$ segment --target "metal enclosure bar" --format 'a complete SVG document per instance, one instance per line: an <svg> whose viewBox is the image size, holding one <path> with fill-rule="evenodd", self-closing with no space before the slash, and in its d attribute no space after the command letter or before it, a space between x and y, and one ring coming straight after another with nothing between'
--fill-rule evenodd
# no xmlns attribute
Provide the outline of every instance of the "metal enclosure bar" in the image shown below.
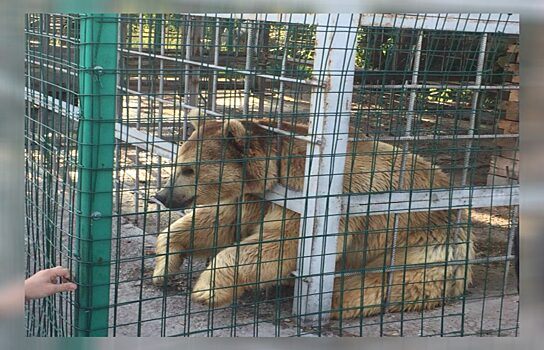
<svg viewBox="0 0 544 350"><path fill-rule="evenodd" d="M449 89L472 90L519 90L519 85L509 84L508 83L501 85L472 85L472 83L460 84L450 84L428 83L423 84L368 84L354 85L354 89L376 89L380 90L385 89L418 89L422 90L431 89Z"/></svg>
<svg viewBox="0 0 544 350"><path fill-rule="evenodd" d="M114 205L119 205L123 200L122 192L124 185L122 181L122 164L118 161L114 161ZM126 74L125 58L118 54L118 72L116 82L116 90L120 92L119 87L128 83L129 79ZM116 115L117 120L122 124L123 118L123 110L125 98L128 106L130 97L119 92L117 96ZM117 50L127 41L127 24L120 20L118 20L118 27ZM118 305L120 297L119 287L117 284L113 287L112 298L113 305ZM122 264L117 258L113 263L112 269L114 276L119 276ZM115 160L121 159L122 155L122 146L120 142L115 142ZM116 250L111 254L119 255L121 250L121 245L117 240L112 248ZM115 220L114 227L118 228L121 227L121 216L117 216ZM119 313L116 307L112 309L113 314L112 317L116 320ZM112 337L116 336L117 330L113 328ZM135 150L137 154L139 150L136 146Z"/></svg>
<svg viewBox="0 0 544 350"><path fill-rule="evenodd" d="M480 39L480 47L478 57L477 69L475 81L476 85L481 85L483 74L483 70L485 62L486 51L487 41L487 35L485 32ZM480 91L476 90L473 93L472 100L470 120L470 125L468 131L468 135L471 136L475 134L476 118ZM466 185L470 160L470 158L473 140L469 139L466 146L461 184L462 186Z"/></svg>
<svg viewBox="0 0 544 350"><path fill-rule="evenodd" d="M507 247L507 251L506 253L508 257L513 255L512 254L514 240L514 236L519 224L518 220L519 216L519 206L512 205L511 213L512 221L508 234ZM506 292L511 262L512 259L503 259L502 261L506 260L504 272L503 277L503 286L502 293L505 294ZM515 253L518 254L520 253Z"/></svg>
<svg viewBox="0 0 544 350"><path fill-rule="evenodd" d="M417 84L418 80L423 38L423 31L419 31L418 38L415 49L413 64L413 69L411 81L412 84ZM412 133L413 120L415 115L414 110L417 91L414 89L410 92L404 137L410 137ZM406 160L409 147L409 142L404 140L402 148L401 163L398 185L398 190L404 190L404 179L406 171ZM391 254L389 267L394 266L395 265L397 244L398 236L399 214L394 214L393 236L392 241ZM386 290L385 297L382 301L382 312L386 311L387 304L390 299L393 280L393 273L388 271L387 276L388 280Z"/></svg>
<svg viewBox="0 0 544 350"><path fill-rule="evenodd" d="M249 21L247 24L247 34L246 55L245 70L251 73L253 65L253 48L255 45L255 40L256 36L255 34L256 26L253 22ZM243 115L247 116L249 112L250 89L253 82L251 74L249 74L244 76L243 107Z"/></svg>
<svg viewBox="0 0 544 350"><path fill-rule="evenodd" d="M520 18L519 14L504 13L492 14L466 14L445 13L425 14L425 16L416 13L402 14L393 13L379 14L375 14L367 13L360 16L358 25L365 26L391 28L424 29L432 30L472 32L481 32L494 33L501 32L507 34L519 34L519 26ZM312 24L319 15L306 14L215 14L213 15L220 18L237 19L250 19L259 21L280 22L285 22L303 24ZM208 16L202 12L201 14L192 14L199 16Z"/></svg>
<svg viewBox="0 0 544 350"><path fill-rule="evenodd" d="M481 85L486 54L487 40L488 36L486 32L481 36L477 64L477 69L475 81L477 85ZM475 133L476 120L479 97L479 90L475 90L473 93L472 98L470 121L468 132L468 136L473 136ZM463 169L461 182L461 186L466 186L470 161L473 139L468 139L468 140L464 157ZM458 210L456 220L457 226L462 221L462 212ZM473 229L469 226L467 227L469 240Z"/></svg>
<svg viewBox="0 0 544 350"><path fill-rule="evenodd" d="M110 284L113 172L113 166L115 138L114 134L116 113L117 43L118 20L116 15L92 15L81 16L80 95L81 110L78 140L78 208L77 225L78 251L76 255L79 259L76 274L79 285L76 295L76 305L75 334L79 336L108 336Z"/></svg>
<svg viewBox="0 0 544 350"><path fill-rule="evenodd" d="M219 18L217 18L215 22L214 41L213 49L214 57L213 64L217 66L219 63L219 56L221 49L220 33L221 27ZM218 90L217 92L218 78L218 70L213 70L212 81L212 95L208 98L211 99L211 110L215 112L217 109L217 98Z"/></svg>
<svg viewBox="0 0 544 350"><path fill-rule="evenodd" d="M142 56L138 56L137 61L137 67L138 71L137 78L137 116L136 129L140 130L140 125L142 105ZM133 193L134 197L134 212L137 213L139 206L139 183L140 181L139 176L140 160L139 162L140 155L140 151L139 147L135 147L135 160L134 164L136 169L134 183L134 189ZM140 14L138 20L139 27L138 28L138 51L143 53L143 16L144 15ZM138 216L136 216L135 222L138 223ZM130 98L128 98L128 105L130 105ZM126 84L127 88L131 85L130 84ZM122 115L121 118L122 121Z"/></svg>
<svg viewBox="0 0 544 350"><path fill-rule="evenodd" d="M287 24L286 29L285 39L283 44L284 50L282 57L280 77L282 78L285 76L285 72L287 67L287 62L289 38L289 34L290 26ZM279 112L283 115L284 109L285 86L284 80L281 80L279 88L279 96L278 100L279 106ZM278 125L280 123L278 120Z"/></svg>
<svg viewBox="0 0 544 350"><path fill-rule="evenodd" d="M184 42L184 55L187 60L191 58L191 49L190 45L191 43L190 39L191 33L191 24L190 17L186 16L189 21L184 26L183 32L184 36L183 38ZM195 105L191 100L190 102L188 98L189 90L189 71L190 67L187 63L184 67L183 76L183 90L184 88L183 97L183 102L191 105ZM183 113L182 139L182 140L186 140L188 135L187 136L188 116L188 111L184 108Z"/></svg>
<svg viewBox="0 0 544 350"><path fill-rule="evenodd" d="M300 237L299 241L294 304L293 313L301 316L301 324L327 323L330 317L336 257L336 242L339 229L340 216L343 211L343 203L339 196L343 191L343 174L347 147L354 74L357 18L350 14L317 15L317 28L313 74L315 79L323 83L324 88L312 90L311 109L313 115L310 119L308 132L319 144L311 143L307 145L304 187L304 194L308 197L304 211L301 216ZM319 201L315 195L324 197Z"/></svg>
<svg viewBox="0 0 544 350"><path fill-rule="evenodd" d="M165 50L165 26L166 26L164 13L161 16L161 20L155 24L161 27L159 32L155 27L155 45L157 45L156 41L158 34L159 38L160 54L164 56ZM164 60L159 60L159 88L158 95L164 98ZM157 121L159 138L162 138L163 130L162 123L162 119L164 107L164 104L162 100L157 100L159 109L158 122ZM160 232L161 228L160 225L161 219L161 214L160 210L157 210L156 219L156 231ZM157 188L162 188L162 178L160 169L157 169L156 175L157 183ZM159 156L158 161L159 164L162 164L162 158L163 157ZM136 173L139 174L139 169L136 169ZM139 207L139 203L136 203L136 206ZM137 183L136 186L140 186ZM159 206L156 207L159 209Z"/></svg>

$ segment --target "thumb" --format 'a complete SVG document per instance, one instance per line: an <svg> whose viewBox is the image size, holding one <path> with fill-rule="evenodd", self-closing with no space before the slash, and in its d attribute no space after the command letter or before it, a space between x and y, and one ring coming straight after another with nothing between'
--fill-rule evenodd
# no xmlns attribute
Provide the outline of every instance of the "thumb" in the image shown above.
<svg viewBox="0 0 544 350"><path fill-rule="evenodd" d="M77 285L74 283L60 283L62 284L57 284L53 285L54 293L62 292L73 291L77 289Z"/></svg>

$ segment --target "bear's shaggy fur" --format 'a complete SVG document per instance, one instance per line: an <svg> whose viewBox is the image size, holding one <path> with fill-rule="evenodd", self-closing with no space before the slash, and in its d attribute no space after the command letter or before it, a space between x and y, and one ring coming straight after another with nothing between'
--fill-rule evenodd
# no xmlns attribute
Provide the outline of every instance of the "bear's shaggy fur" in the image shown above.
<svg viewBox="0 0 544 350"><path fill-rule="evenodd" d="M256 121L205 121L195 127L195 131L179 150L176 171L172 178L172 187L163 189L156 195L167 207L190 208L196 205L194 210L175 222L159 235L156 247L156 265L152 279L156 285L162 285L168 273L175 272L188 254L216 255L197 280L192 291L192 300L214 306L229 304L249 289L287 282L296 265L300 218L298 214L262 199L263 193L278 183L294 190L302 191L304 178L306 142L287 136L279 136L260 126L276 125L265 119ZM422 266L394 272L388 311L417 310L435 307L451 297L462 295L471 281L472 269L464 264L445 264L454 261L464 261L474 257L473 246L464 229L456 226L457 210L405 213L398 215L398 233L395 264ZM403 184L399 186L401 150L385 143L368 140L349 143L345 166L344 193L366 193L413 189L448 188L448 176L421 157L408 153ZM392 214L341 218L337 247L337 271L367 268L382 268L390 262L394 221ZM379 313L382 309L387 280L383 272L368 272L335 278L332 318L348 318ZM284 123L282 129L307 135L307 126ZM460 216L465 220L464 210Z"/></svg>

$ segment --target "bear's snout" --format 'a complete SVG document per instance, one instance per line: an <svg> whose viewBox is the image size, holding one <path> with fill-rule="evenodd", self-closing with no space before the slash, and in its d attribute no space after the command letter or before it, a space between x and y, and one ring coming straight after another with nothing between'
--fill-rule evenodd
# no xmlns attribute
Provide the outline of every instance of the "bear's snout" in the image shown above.
<svg viewBox="0 0 544 350"><path fill-rule="evenodd" d="M150 198L150 202L159 202L168 208L173 209L185 209L191 206L193 202L194 197L188 198L184 196L176 195L171 187L166 187L157 192L154 196Z"/></svg>

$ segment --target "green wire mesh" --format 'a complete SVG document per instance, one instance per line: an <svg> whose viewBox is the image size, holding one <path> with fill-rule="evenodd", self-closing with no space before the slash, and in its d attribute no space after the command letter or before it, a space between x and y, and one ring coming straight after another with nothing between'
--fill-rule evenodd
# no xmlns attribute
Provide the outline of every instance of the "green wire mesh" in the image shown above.
<svg viewBox="0 0 544 350"><path fill-rule="evenodd" d="M518 216L517 156L519 137L514 126L506 131L504 121L517 114L515 73L517 36L507 29L517 21L508 15L471 15L470 22L460 15L450 15L450 22L432 21L434 15L417 15L413 25L405 15L365 15L336 23L335 16L291 15L243 15L123 14L118 16L116 84L100 88L115 88L116 110L111 201L112 213L101 213L112 220L111 239L101 239L110 249L109 276L82 281L77 266L90 264L75 253L83 240L92 257L93 237L82 237L75 223L93 212L81 212L78 151L84 144L78 136L81 99L112 96L83 94L79 86L83 45L102 47L100 42L80 42L81 17L69 15L31 14L26 16L26 155L27 273L61 264L73 269L82 294L107 286L110 297L87 305L81 295L59 295L27 304L27 335L61 336L105 334L113 336L378 336L390 335L447 336L510 336L518 334L518 294L513 266L512 244ZM418 287L406 279L415 271L443 271L439 282L446 284L451 266L472 267L472 285L468 284L466 272L455 278L467 289L459 294L434 296L435 307L425 311L406 292ZM415 264L403 263L408 251L403 235L416 230L427 233L418 247L433 250L432 231L446 232L447 250L473 242L477 255L449 262ZM234 278L223 290L234 291L233 302L210 306L197 302L192 294L209 271L213 282L217 256L232 251ZM303 192L297 184L312 182L312 177L293 171L303 161L310 167L345 156L345 170L331 169L320 177L344 176L344 194ZM349 307L325 288L327 279L345 288L354 276L379 276L379 303L367 306L362 299L378 290L362 283L361 306ZM230 156L231 145L220 134L194 136L195 127L222 125L239 118L247 131L238 145L243 155L257 141L266 155L239 158ZM335 116L342 112L341 102L348 103L349 132L320 132L315 125L328 115L318 108L330 100L337 104ZM283 186L249 195L248 162L261 162L266 170L277 166L278 175L265 179ZM186 186L170 180L181 175L194 176L194 189L213 188L214 203L190 203L174 208ZM337 231L309 227L294 211L311 220L312 198L331 206L322 222L341 217ZM304 244L344 240L346 232L362 242L363 249L349 246L333 250L324 243L316 257ZM392 182L382 188L370 185L372 196L362 197L355 185L362 173L371 182L386 178ZM329 135L336 143L341 137L350 139L347 148L312 157ZM362 230L350 233L349 219L384 217L383 227L377 229L367 222ZM182 142L190 137L198 153L189 162L176 160ZM168 273L168 279L152 279L157 260L181 264ZM176 247L180 233L167 227L184 217L191 229L183 237L185 247ZM425 187L419 184L418 164L412 153L427 160L424 171L430 178ZM328 44L347 32L348 38L335 57ZM300 292L307 278L322 286L311 296ZM227 190L240 185L240 198L225 202ZM311 258L324 265L311 268L317 275L303 275ZM263 280L265 264L275 264L272 280ZM316 300L318 312L304 312L305 300ZM162 231L167 251L157 253L157 236ZM368 157L368 168L356 168L354 157ZM200 231L211 232L209 247L200 244ZM383 236L387 244L373 249L367 243ZM267 216L273 198L280 209L276 217ZM340 196L345 212L339 213L331 203ZM331 300L340 319L329 320ZM218 170L219 180L207 179L211 167ZM461 243L453 240L460 229L468 235ZM279 248L275 259L266 252L270 244ZM78 323L76 315L83 314L95 323ZM243 263L250 252L254 252L257 264ZM338 91L324 85L324 81L339 81ZM243 169L240 178L229 176L230 169ZM153 199L161 189L168 204ZM381 157L389 157L391 164L378 167ZM332 70L326 60L337 62L342 69ZM340 118L331 117L335 130L340 130ZM444 213L442 222L433 222L435 212ZM362 153L356 144L369 144L368 153ZM207 210L207 222L200 222L198 214ZM281 234L271 237L267 235L271 226ZM349 256L358 258L356 266L347 263ZM358 309L356 318L341 319ZM369 261L371 256L380 256L382 261ZM328 256L335 266L325 266Z"/></svg>
<svg viewBox="0 0 544 350"><path fill-rule="evenodd" d="M77 151L79 143L77 133L78 123L76 119L78 99L79 29L79 21L78 16L45 14L28 14L25 19L26 46L25 65L26 89L25 93L26 105L25 113L26 207L26 254L27 276L39 270L59 265L74 269L75 223L77 212L76 202L77 188ZM58 295L51 297L33 301L26 305L27 335L72 336L74 301L72 295ZM55 106L55 101L64 101Z"/></svg>

